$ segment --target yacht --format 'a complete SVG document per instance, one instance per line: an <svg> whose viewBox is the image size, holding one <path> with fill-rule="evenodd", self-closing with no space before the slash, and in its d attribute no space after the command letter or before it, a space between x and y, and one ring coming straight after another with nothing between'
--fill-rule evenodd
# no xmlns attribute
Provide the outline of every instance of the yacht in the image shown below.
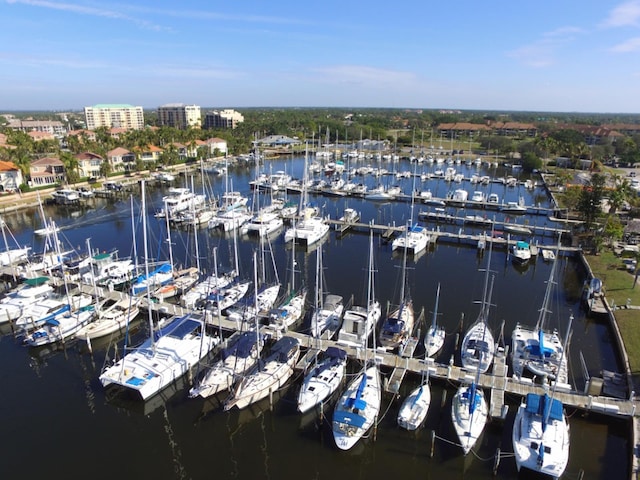
<svg viewBox="0 0 640 480"><path fill-rule="evenodd" d="M25 308L45 299L51 295L54 289L48 282L50 278L43 276L25 280L23 286L11 292L6 296L0 300L0 324L8 322L14 322L21 316Z"/></svg>
<svg viewBox="0 0 640 480"><path fill-rule="evenodd" d="M406 249L407 253L416 255L426 249L432 237L425 227L416 224L408 227L404 233L392 241L392 251L395 251L399 249Z"/></svg>
<svg viewBox="0 0 640 480"><path fill-rule="evenodd" d="M249 221L242 226L242 233L249 235L266 236L279 230L284 225L283 220L276 211L271 210L266 212L262 211L253 216Z"/></svg>
<svg viewBox="0 0 640 480"><path fill-rule="evenodd" d="M195 194L188 188L173 187L168 189L168 194L162 198L164 208L154 215L161 218L167 216L171 219L175 218L178 213L188 210L197 210L205 201L205 196L201 194Z"/></svg>
<svg viewBox="0 0 640 480"><path fill-rule="evenodd" d="M79 194L76 190L70 189L61 189L53 192L51 195L57 204L66 205L74 204L79 202L80 198Z"/></svg>
<svg viewBox="0 0 640 480"><path fill-rule="evenodd" d="M527 263L531 258L531 252L529 243L522 241L517 241L511 248L512 257L514 262L518 264L523 265Z"/></svg>

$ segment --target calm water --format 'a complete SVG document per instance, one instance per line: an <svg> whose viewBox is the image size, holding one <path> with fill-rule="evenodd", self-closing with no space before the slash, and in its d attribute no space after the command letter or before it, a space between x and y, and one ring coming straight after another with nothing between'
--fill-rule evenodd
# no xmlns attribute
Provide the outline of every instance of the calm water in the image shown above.
<svg viewBox="0 0 640 480"><path fill-rule="evenodd" d="M449 414L454 385L433 380L431 405L425 428L413 434L395 426L400 399L383 396L382 415L375 442L371 437L348 452L340 452L333 444L329 422L295 413L296 381L276 396L279 400L271 411L267 401L243 411L224 412L220 406L226 395L204 401L187 398L186 387L179 385L145 403L108 398L97 379L106 358L113 355L114 345L95 342L92 354L82 345L70 343L56 350L29 351L9 334L0 339L0 361L2 365L3 459L0 465L1 478L33 478L58 473L70 478L129 478L139 474L145 478L305 478L386 478L401 475L407 478L491 478L495 450L511 451L511 426L519 398L507 397L510 409L505 423L490 422L475 455L464 458L459 448L448 443L455 438ZM480 257L472 246L440 244L408 263L408 280L416 310L430 318L438 283L441 287L439 320L450 335L438 360L446 363L455 352L455 343L461 320L466 328L477 316L483 285L488 256ZM550 322L565 336L570 313L575 316L570 346L572 381L580 390L584 386L585 374L596 375L603 369L620 371L607 325L586 318L578 303L584 274L573 259L560 259ZM92 247L107 250L117 248L121 257L132 255L135 228L137 252L142 253L140 201L136 191L132 220L129 198L113 201L94 199L81 209L46 207L44 212L62 227L62 242L83 252L88 237ZM586 478L629 478L628 424L608 418L577 412L571 416L571 455L565 478L575 478L582 468ZM495 250L490 267L495 276L490 322L497 338L502 322L507 344L515 322L535 324L551 266L540 259L523 269L516 269L504 251ZM325 287L330 291L363 303L366 296L368 235L354 233L338 239L333 233L323 245ZM409 204L374 204L357 199L311 198L335 219L347 205L361 211L363 221L403 224L409 218ZM398 302L402 257L392 254L390 245L375 240L376 294L383 305ZM203 269L213 270L212 253L216 248L219 271L233 267L233 238L205 230L199 231L197 243ZM32 234L43 225L39 211L20 211L5 218L16 241L41 251L43 241ZM290 281L291 251L279 234L267 245L265 276L272 280L275 274L270 260L271 250L281 283ZM195 241L192 231L171 230L173 258L184 265L194 263ZM165 222L149 217L149 252L151 258L168 259ZM484 188L510 201L524 195L527 204L546 204L545 192L492 184ZM314 288L316 251L296 251L296 280ZM259 242L240 237L238 245L241 274L253 277L252 252L261 250ZM223 193L225 178L208 176L193 179L195 189ZM233 169L233 188L249 194L248 182L255 176L254 168ZM302 162L296 159L269 162L266 169L283 170L301 178ZM159 210L165 188L148 186L148 213ZM451 186L436 180L414 186L443 197ZM502 458L497 478L518 477L513 458ZM408 375L400 391L405 396L420 380ZM438 435L433 458L429 457L431 429ZM389 182L401 184L407 194L414 187L411 179ZM545 225L546 217L522 218L530 224ZM477 170L459 166L467 177ZM459 230L460 225L441 225L443 229ZM539 243L552 244L555 240L548 236ZM496 169L494 177L512 173ZM135 338L146 335L143 324ZM581 351L588 371L581 367ZM462 186L473 192L474 188L468 182ZM192 182L181 177L176 183ZM407 163L399 168L412 169Z"/></svg>

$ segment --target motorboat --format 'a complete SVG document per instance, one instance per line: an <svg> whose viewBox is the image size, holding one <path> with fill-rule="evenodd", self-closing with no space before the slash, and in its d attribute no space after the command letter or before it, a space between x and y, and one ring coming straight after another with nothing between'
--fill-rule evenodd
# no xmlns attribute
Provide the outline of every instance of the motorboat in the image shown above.
<svg viewBox="0 0 640 480"><path fill-rule="evenodd" d="M289 336L282 336L271 348L267 357L261 361L241 379L234 391L233 395L224 405L225 411L235 407L242 409L265 398L279 389L293 376L294 368L300 353L300 344L297 339Z"/></svg>
<svg viewBox="0 0 640 480"><path fill-rule="evenodd" d="M201 205L205 203L206 197L201 194L194 194L189 188L181 187L172 187L168 189L168 194L162 198L163 209L156 213L155 216L161 218L167 216L171 219L177 216L178 213L185 211L198 209Z"/></svg>
<svg viewBox="0 0 640 480"><path fill-rule="evenodd" d="M80 195L76 190L72 189L61 189L54 191L51 195L54 200L57 204L64 205L68 205L78 203L80 199Z"/></svg>
<svg viewBox="0 0 640 480"><path fill-rule="evenodd" d="M329 347L322 354L322 358L318 361L316 356L316 361L305 376L297 400L297 408L300 413L306 413L321 403L327 400L338 388L342 383L345 377L347 359L347 355L345 350L335 347Z"/></svg>
<svg viewBox="0 0 640 480"><path fill-rule="evenodd" d="M467 455L475 445L483 432L488 418L488 406L482 389L474 382L467 384L461 384L453 397L451 415L454 428L460 445L463 451L464 455Z"/></svg>
<svg viewBox="0 0 640 480"><path fill-rule="evenodd" d="M381 388L380 373L377 365L373 364L363 369L350 383L345 391L337 402L334 410L332 422L332 430L335 443L340 450L349 450L370 430L377 418L380 410L381 398Z"/></svg>
<svg viewBox="0 0 640 480"><path fill-rule="evenodd" d="M267 236L283 227L283 220L279 214L272 210L273 211L259 212L255 215L247 222L242 227L242 233L248 235Z"/></svg>
<svg viewBox="0 0 640 480"><path fill-rule="evenodd" d="M124 331L129 323L138 316L140 299L139 297L125 296L118 300L108 305L98 305L96 309L96 318L75 333L75 338L82 340L91 340Z"/></svg>
<svg viewBox="0 0 640 480"><path fill-rule="evenodd" d="M447 196L447 204L454 206L464 206L464 205L468 198L468 192L463 189L456 189Z"/></svg>
<svg viewBox="0 0 640 480"><path fill-rule="evenodd" d="M416 224L409 226L404 233L396 238L392 242L392 251L406 248L407 253L410 253L415 255L426 249L431 239L431 235L426 228L416 223Z"/></svg>
<svg viewBox="0 0 640 480"><path fill-rule="evenodd" d="M264 345L264 338L254 330L248 330L231 337L228 345L223 349L219 359L208 369L198 383L188 391L191 398L198 396L206 398L228 389L243 375L257 364Z"/></svg>
<svg viewBox="0 0 640 480"><path fill-rule="evenodd" d="M524 214L528 211L525 205L520 202L509 201L501 207L501 211L505 213L514 214Z"/></svg>
<svg viewBox="0 0 640 480"><path fill-rule="evenodd" d="M246 223L251 220L252 216L246 208L247 207L238 207L240 208L230 209L225 211L221 210L209 220L207 224L209 229L217 228L225 232L231 231L240 228Z"/></svg>
<svg viewBox="0 0 640 480"><path fill-rule="evenodd" d="M515 418L512 433L512 441L517 470L519 471L523 468L546 475L554 479L560 478L563 474L568 463L570 446L570 431L568 422L561 402L546 393L542 394L528 393L518 408Z"/></svg>
<svg viewBox="0 0 640 480"><path fill-rule="evenodd" d="M471 201L474 202L482 203L486 201L486 197L484 192L477 190L478 191L474 191L471 197Z"/></svg>
<svg viewBox="0 0 640 480"><path fill-rule="evenodd" d="M27 307L45 299L51 295L54 289L49 283L49 278L45 276L41 276L25 280L23 286L12 291L0 300L0 324L15 321L19 318Z"/></svg>
<svg viewBox="0 0 640 480"><path fill-rule="evenodd" d="M523 265L527 263L531 258L531 252L529 243L524 241L517 241L511 248L512 257L514 262L518 264Z"/></svg>
<svg viewBox="0 0 640 480"><path fill-rule="evenodd" d="M108 366L99 377L101 383L104 387L117 386L137 393L141 399L145 400L159 393L162 389L187 373L219 343L219 337L206 334L204 317L196 313L191 313L184 316L176 316L160 329L152 329L151 335L139 346L126 354L114 363Z"/></svg>

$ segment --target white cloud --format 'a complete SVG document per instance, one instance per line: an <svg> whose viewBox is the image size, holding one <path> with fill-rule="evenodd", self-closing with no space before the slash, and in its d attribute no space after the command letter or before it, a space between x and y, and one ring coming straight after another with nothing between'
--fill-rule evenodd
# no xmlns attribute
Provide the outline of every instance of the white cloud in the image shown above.
<svg viewBox="0 0 640 480"><path fill-rule="evenodd" d="M640 0L632 0L621 4L616 7L610 12L608 17L602 22L601 26L607 28L611 28L629 26L640 26Z"/></svg>
<svg viewBox="0 0 640 480"><path fill-rule="evenodd" d="M158 31L171 29L163 27L144 20L138 19L117 11L92 7L78 4L54 2L45 0L5 0L9 4L21 4L30 6L68 12L84 15L94 16L117 20L122 20L134 23L142 28Z"/></svg>
<svg viewBox="0 0 640 480"><path fill-rule="evenodd" d="M523 46L514 50L507 52L507 56L512 58L529 67L536 68L545 68L557 63L555 55L560 46L575 41L577 36L586 32L583 29L575 26L563 26L551 31L542 33L540 38L528 45Z"/></svg>
<svg viewBox="0 0 640 480"><path fill-rule="evenodd" d="M611 48L610 51L616 53L627 53L631 52L640 51L640 37L635 37L627 40Z"/></svg>

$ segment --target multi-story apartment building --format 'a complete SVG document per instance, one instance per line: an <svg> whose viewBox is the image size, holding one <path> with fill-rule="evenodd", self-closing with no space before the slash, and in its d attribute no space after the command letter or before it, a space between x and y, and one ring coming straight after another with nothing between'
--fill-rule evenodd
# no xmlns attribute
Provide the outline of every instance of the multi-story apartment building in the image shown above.
<svg viewBox="0 0 640 480"><path fill-rule="evenodd" d="M158 119L161 126L167 126L185 130L189 128L200 128L201 124L201 110L200 106L194 105L188 105L177 103L172 104L168 104L158 107Z"/></svg>
<svg viewBox="0 0 640 480"><path fill-rule="evenodd" d="M144 121L143 108L140 106L134 106L126 104L101 104L91 107L84 107L86 125L88 130L94 130L99 127L132 129L137 130L144 128Z"/></svg>
<svg viewBox="0 0 640 480"><path fill-rule="evenodd" d="M224 109L226 110L209 112L205 115L204 128L209 129L223 128L226 129L230 128L232 129L236 128L238 124L244 121L243 115L231 109Z"/></svg>
<svg viewBox="0 0 640 480"><path fill-rule="evenodd" d="M40 132L60 137L66 135L67 130L63 123L59 121L39 120L27 120L11 119L8 124L8 128L25 132L27 133L32 132Z"/></svg>

